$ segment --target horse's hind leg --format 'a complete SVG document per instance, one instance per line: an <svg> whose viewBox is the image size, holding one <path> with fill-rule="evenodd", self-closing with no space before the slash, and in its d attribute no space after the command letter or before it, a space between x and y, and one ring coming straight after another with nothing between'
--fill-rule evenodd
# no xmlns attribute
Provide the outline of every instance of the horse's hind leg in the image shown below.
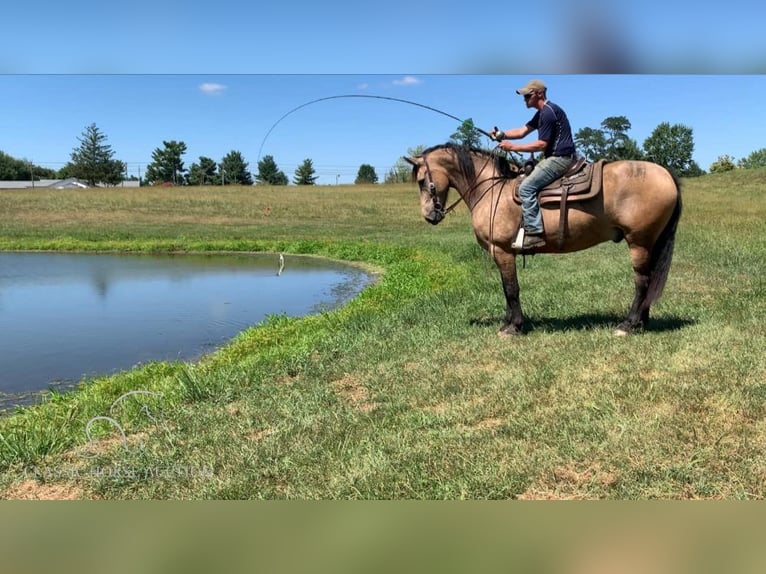
<svg viewBox="0 0 766 574"><path fill-rule="evenodd" d="M649 318L649 308L650 304L647 300L648 291L650 282L651 258L650 250L644 247L635 244L630 246L630 253L634 274L634 280L635 290L633 302L629 311L626 319L617 327L616 334L621 335L626 335L638 329L647 325Z"/></svg>

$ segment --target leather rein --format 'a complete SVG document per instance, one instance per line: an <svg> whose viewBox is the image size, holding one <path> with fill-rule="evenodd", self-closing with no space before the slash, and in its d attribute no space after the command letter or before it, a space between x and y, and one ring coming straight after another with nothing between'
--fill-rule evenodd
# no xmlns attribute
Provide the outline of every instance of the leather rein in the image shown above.
<svg viewBox="0 0 766 574"><path fill-rule="evenodd" d="M460 202L465 200L465 197L470 196L477 187L488 181L494 180L491 186L475 201L474 200L470 206L466 199L466 204L470 211L483 199L486 194L494 189L498 182L502 182L505 178L501 176L494 176L475 182L465 194L458 192L459 197L445 209L441 204L436 191L436 186L433 180L428 162L426 156L423 159L426 171L426 179L425 184L431 197L435 210L443 216L445 216L454 210ZM486 162L479 172L483 171L486 166L495 156L493 155L487 157Z"/></svg>

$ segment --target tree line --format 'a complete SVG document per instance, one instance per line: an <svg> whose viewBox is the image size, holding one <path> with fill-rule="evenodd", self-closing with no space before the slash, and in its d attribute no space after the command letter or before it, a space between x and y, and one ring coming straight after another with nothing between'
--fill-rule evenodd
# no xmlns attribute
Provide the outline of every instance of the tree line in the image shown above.
<svg viewBox="0 0 766 574"><path fill-rule="evenodd" d="M624 116L612 116L602 120L600 128L584 128L575 133L575 144L588 159L630 159L647 160L665 166L681 176L693 177L705 174L704 170L692 159L694 145L692 128L681 124L660 123L643 143L641 147L628 134L632 123ZM749 168L766 167L766 147L752 152L748 157L740 159L735 167L734 159L727 155L721 156L709 166L709 171L713 173L730 170L736 167Z"/></svg>
<svg viewBox="0 0 766 574"><path fill-rule="evenodd" d="M693 128L680 124L660 123L641 146L627 134L632 126L626 116L612 116L604 119L598 128L585 127L577 131L573 136L578 152L591 162L599 159L616 160L644 160L651 161L670 169L680 176L691 177L702 175L706 172L691 158L694 150ZM727 155L720 156L709 168L712 173L738 168L749 168L766 167L766 148L754 151L735 165L734 159ZM471 147L480 147L479 133L475 129L472 119L467 119L451 137L451 141Z"/></svg>
<svg viewBox="0 0 766 574"><path fill-rule="evenodd" d="M274 185L288 185L288 177L280 170L272 156L268 155L258 162L258 172L253 176L241 152L233 149L218 162L208 156L201 156L186 169L183 157L188 150L184 141L168 140L152 152L152 159L141 179L141 185L251 185L255 184ZM78 178L91 185L116 185L126 179L127 164L114 158L115 153L107 142L107 136L93 123L88 125L78 138L79 145L72 150L69 162L58 171L33 165L30 161L16 159L0 150L0 180L37 180L45 178ZM311 159L307 157L295 171L292 183L296 185L314 185L318 179ZM377 183L378 177L372 165L361 164L355 183Z"/></svg>
<svg viewBox="0 0 766 574"><path fill-rule="evenodd" d="M688 126L666 122L659 124L641 146L628 135L632 123L624 116L612 116L604 119L598 128L584 127L574 134L575 143L580 154L590 161L628 159L652 161L668 168L681 176L693 177L706 173L692 158L694 147L693 130ZM278 166L273 156L268 155L259 161L254 176L240 151L232 150L219 161L202 155L186 169L183 157L188 148L183 141L169 140L152 152L152 161L140 179L142 185L254 185L288 185L288 177ZM60 171L37 166L26 160L16 159L0 150L0 180L23 180L63 178L78 178L92 185L117 185L126 178L126 163L116 159L104 133L92 122L78 138L79 145L72 150L69 162ZM766 148L762 148L737 161L729 155L721 155L709 168L711 174L740 168L766 167ZM479 133L469 117L450 137L450 141L475 148L481 147ZM314 185L318 179L311 159L306 158L295 171L291 182L296 185ZM401 157L385 176L384 183L402 183L411 181L411 167ZM374 184L379 181L373 165L361 164L355 180L355 184ZM423 152L424 146L407 149L407 155L414 156Z"/></svg>

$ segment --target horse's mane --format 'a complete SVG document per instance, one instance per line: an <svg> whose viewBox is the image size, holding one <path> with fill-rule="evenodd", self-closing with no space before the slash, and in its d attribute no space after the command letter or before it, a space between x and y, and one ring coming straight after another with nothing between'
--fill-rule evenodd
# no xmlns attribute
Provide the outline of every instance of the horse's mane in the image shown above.
<svg viewBox="0 0 766 574"><path fill-rule="evenodd" d="M453 142L447 142L447 143L435 145L426 149L422 152L422 156L434 151L442 149L446 149L455 153L460 169L468 181L474 181L476 175L472 155L478 155L487 159L487 161L494 161L494 165L500 176L507 178L512 178L518 176L518 169L512 168L510 162L505 158L487 150L476 148L469 148L461 144L457 144Z"/></svg>

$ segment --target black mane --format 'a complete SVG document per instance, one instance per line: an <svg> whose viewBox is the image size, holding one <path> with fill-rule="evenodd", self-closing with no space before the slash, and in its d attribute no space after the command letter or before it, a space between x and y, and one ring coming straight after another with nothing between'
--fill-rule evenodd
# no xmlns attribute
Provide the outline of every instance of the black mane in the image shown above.
<svg viewBox="0 0 766 574"><path fill-rule="evenodd" d="M494 165L500 176L507 178L512 178L518 176L518 169L512 168L510 162L504 157L497 155L490 151L477 148L467 148L466 146L452 142L435 145L424 150L421 155L424 156L429 153L441 149L448 149L456 154L461 171L468 181L474 181L476 177L474 165L471 156L473 154L478 155L487 159L487 161L494 161Z"/></svg>

